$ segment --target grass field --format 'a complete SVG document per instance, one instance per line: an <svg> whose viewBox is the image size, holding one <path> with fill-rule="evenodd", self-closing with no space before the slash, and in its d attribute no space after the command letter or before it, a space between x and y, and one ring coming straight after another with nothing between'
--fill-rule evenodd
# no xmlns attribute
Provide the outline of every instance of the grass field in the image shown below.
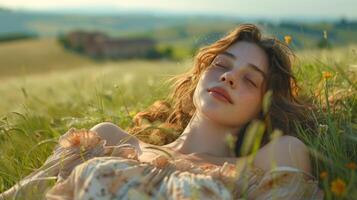
<svg viewBox="0 0 357 200"><path fill-rule="evenodd" d="M0 103L0 192L5 190L33 170L41 166L50 153L60 135L66 132L70 127L83 128L88 128L102 121L111 121L123 128L129 127L134 114L148 106L155 100L164 98L168 93L168 86L162 82L171 75L179 73L190 67L191 62L149 61L139 60L115 62L97 63L82 57L63 52L54 45L46 52L39 49L33 52L29 48L34 41L28 41L28 45L21 43L7 44L11 47L0 46L0 68L2 75L0 79L0 93L2 97ZM299 61L294 68L302 89L302 97L315 104L318 108L314 113L320 128L317 133L312 135L300 129L300 137L310 147L314 169L314 175L320 179L320 186L325 191L326 199L352 199L357 196L356 164L357 160L357 111L356 96L357 58L355 45L338 49L319 51L306 51L298 53ZM26 75L19 70L20 62L10 61L16 51L18 58L24 59L32 67L26 69ZM31 59L39 59L39 56L48 59L45 63ZM42 41L45 48L49 42L53 44L53 40ZM50 56L52 50L55 55L61 54L60 58ZM4 67L7 63L12 63L9 68ZM47 70L51 65L54 70ZM16 48L10 45L18 45Z"/></svg>
<svg viewBox="0 0 357 200"><path fill-rule="evenodd" d="M70 52L64 50L62 46L58 45L57 40L52 38L45 38L43 39L34 39L15 41L4 43L0 43L0 79L5 78L9 76L20 75L25 75L35 73L41 73L56 70L66 70L79 67L86 66L93 64L92 60L86 57L81 57L77 55Z"/></svg>

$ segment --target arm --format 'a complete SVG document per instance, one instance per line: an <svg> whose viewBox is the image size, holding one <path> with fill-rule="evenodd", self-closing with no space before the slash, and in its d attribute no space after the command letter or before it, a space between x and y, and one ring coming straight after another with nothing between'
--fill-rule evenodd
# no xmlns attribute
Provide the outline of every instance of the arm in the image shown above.
<svg viewBox="0 0 357 200"><path fill-rule="evenodd" d="M0 200L5 199L11 199L17 196L27 195L36 188L39 194L43 194L39 191L44 191L47 186L48 188L48 180L57 180L58 181L65 178L70 174L74 167L94 157L103 156L107 152L104 146L105 141L94 132L83 130L79 130L72 128L60 137L57 145L53 152L42 166L21 180L11 188L0 195Z"/></svg>

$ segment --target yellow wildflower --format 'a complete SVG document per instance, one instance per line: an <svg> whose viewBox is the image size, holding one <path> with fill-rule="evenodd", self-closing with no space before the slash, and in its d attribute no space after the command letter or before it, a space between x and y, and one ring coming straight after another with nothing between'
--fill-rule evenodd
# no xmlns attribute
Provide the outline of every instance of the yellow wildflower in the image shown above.
<svg viewBox="0 0 357 200"><path fill-rule="evenodd" d="M357 169L357 164L353 162L350 162L346 164L346 167L352 170L353 170Z"/></svg>
<svg viewBox="0 0 357 200"><path fill-rule="evenodd" d="M325 171L324 171L320 173L320 178L323 179L327 177L328 175L329 174Z"/></svg>
<svg viewBox="0 0 357 200"><path fill-rule="evenodd" d="M332 77L332 73L327 71L324 71L323 73L323 77L326 79L328 79Z"/></svg>
<svg viewBox="0 0 357 200"><path fill-rule="evenodd" d="M291 43L292 39L293 38L289 35L285 35L287 36L284 36L285 43L289 45Z"/></svg>
<svg viewBox="0 0 357 200"><path fill-rule="evenodd" d="M130 117L131 116L135 116L137 112L133 110L132 110L130 111L129 112Z"/></svg>
<svg viewBox="0 0 357 200"><path fill-rule="evenodd" d="M331 191L337 196L342 196L346 189L346 184L342 179L338 178L333 181L332 180L331 187Z"/></svg>

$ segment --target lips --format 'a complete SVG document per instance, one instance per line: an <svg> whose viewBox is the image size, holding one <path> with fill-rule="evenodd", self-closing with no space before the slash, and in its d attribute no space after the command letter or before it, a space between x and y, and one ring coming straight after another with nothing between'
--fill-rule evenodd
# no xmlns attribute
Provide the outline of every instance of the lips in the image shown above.
<svg viewBox="0 0 357 200"><path fill-rule="evenodd" d="M216 93L221 96L225 98L229 103L233 104L233 102L229 94L224 88L220 87L214 87L207 89L208 92L212 92Z"/></svg>

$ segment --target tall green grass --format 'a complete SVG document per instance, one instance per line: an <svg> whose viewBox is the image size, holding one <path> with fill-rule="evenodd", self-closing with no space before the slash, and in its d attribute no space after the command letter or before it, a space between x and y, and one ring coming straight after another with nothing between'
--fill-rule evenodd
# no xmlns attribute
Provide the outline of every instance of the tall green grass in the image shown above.
<svg viewBox="0 0 357 200"><path fill-rule="evenodd" d="M161 84L168 76L179 73L190 67L191 62L184 62L178 63L154 61L129 61L89 67L37 75L9 78L5 84L0 85L0 91L3 97L0 103L0 191L4 191L33 170L41 166L50 153L60 135L66 132L70 127L83 128L89 128L102 121L111 121L124 129L130 126L133 115L146 107L156 100L164 98L168 93L168 86ZM303 52L298 53L299 61L294 68L302 90L301 96L315 105L317 109L311 112L320 128L317 132L312 133L306 130L299 129L299 136L310 147L314 169L314 175L320 179L320 187L325 191L326 199L352 199L357 196L357 186L356 169L351 169L357 161L356 74L357 57L353 46L339 49ZM340 194L333 192L332 183L338 179L341 186L345 183L344 192Z"/></svg>
<svg viewBox="0 0 357 200"><path fill-rule="evenodd" d="M7 80L7 84L0 85L0 92L4 95L0 103L0 175L0 191L7 189L20 179L33 170L41 166L50 153L60 135L66 132L70 127L89 128L98 123L105 121L111 121L124 128L129 126L132 118L135 113L145 108L157 98L164 98L167 94L168 86L162 84L167 78L187 68L187 63L176 63L164 61L129 61L104 65L66 71L55 72L44 75L32 75L28 77L11 78Z"/></svg>
<svg viewBox="0 0 357 200"><path fill-rule="evenodd" d="M319 128L315 133L299 128L298 132L300 137L308 146L311 153L315 176L319 178L321 187L325 193L325 199L355 199L357 196L357 179L355 175L357 164L357 81L357 55L355 46L350 46L343 48L318 51L305 51L300 54L300 62L296 69L296 74L302 88L302 95L312 103L316 108L310 112Z"/></svg>

